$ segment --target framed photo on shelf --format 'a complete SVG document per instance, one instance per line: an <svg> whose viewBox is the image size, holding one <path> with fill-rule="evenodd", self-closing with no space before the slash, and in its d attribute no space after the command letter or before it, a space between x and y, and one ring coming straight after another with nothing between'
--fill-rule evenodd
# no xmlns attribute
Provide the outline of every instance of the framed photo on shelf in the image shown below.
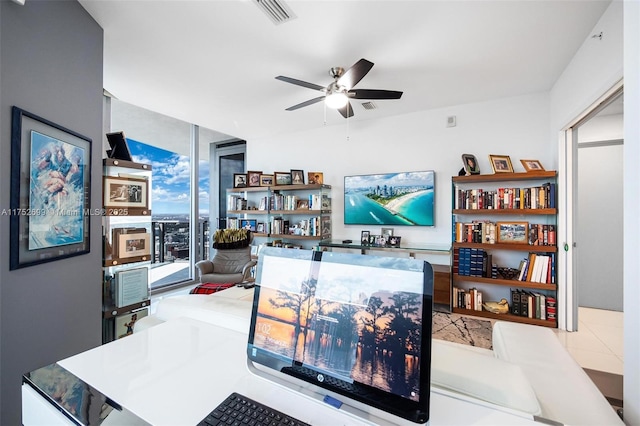
<svg viewBox="0 0 640 426"><path fill-rule="evenodd" d="M12 107L11 156L10 194L9 213L10 234L9 238L10 252L9 271L38 264L89 253L91 182L91 139L14 106Z"/></svg>
<svg viewBox="0 0 640 426"><path fill-rule="evenodd" d="M118 240L114 243L117 247L117 258L128 258L144 256L150 256L150 233L144 232L138 233L122 233L118 235Z"/></svg>
<svg viewBox="0 0 640 426"><path fill-rule="evenodd" d="M274 175L268 174L261 174L260 177L260 186L270 186L274 185Z"/></svg>
<svg viewBox="0 0 640 426"><path fill-rule="evenodd" d="M391 247L400 247L401 241L401 237L399 236L390 236L387 242L387 246L388 245Z"/></svg>
<svg viewBox="0 0 640 426"><path fill-rule="evenodd" d="M464 169L467 175L473 175L480 174L480 170L478 162L475 156L471 154L462 154L462 160L464 165Z"/></svg>
<svg viewBox="0 0 640 426"><path fill-rule="evenodd" d="M305 199L300 199L296 201L296 210L308 210L309 208L309 201Z"/></svg>
<svg viewBox="0 0 640 426"><path fill-rule="evenodd" d="M144 178L105 176L103 177L104 189L104 205L105 209L112 208L116 209L139 208L144 210L148 209L148 180Z"/></svg>
<svg viewBox="0 0 640 426"><path fill-rule="evenodd" d="M259 233L266 233L266 227L264 222L258 222L256 226L256 232Z"/></svg>
<svg viewBox="0 0 640 426"><path fill-rule="evenodd" d="M504 244L508 244L512 243L519 244L528 244L528 222L497 222L496 226L497 230L497 243Z"/></svg>
<svg viewBox="0 0 640 426"><path fill-rule="evenodd" d="M257 228L257 220L255 219L240 219L240 228L243 228L249 230L253 232L256 232Z"/></svg>
<svg viewBox="0 0 640 426"><path fill-rule="evenodd" d="M274 172L275 180L275 184L278 185L291 185L292 181L292 177L290 172Z"/></svg>
<svg viewBox="0 0 640 426"><path fill-rule="evenodd" d="M262 171L247 171L247 178L248 186L251 187L259 187L260 185L260 177L262 173Z"/></svg>
<svg viewBox="0 0 640 426"><path fill-rule="evenodd" d="M115 300L117 308L124 307L149 299L149 289L148 285L149 271L147 267L141 267L132 269L117 271L115 274L115 291L116 295Z"/></svg>
<svg viewBox="0 0 640 426"><path fill-rule="evenodd" d="M545 170L541 164L538 160L530 160L522 159L520 160L526 172L535 171L543 171Z"/></svg>
<svg viewBox="0 0 640 426"><path fill-rule="evenodd" d="M308 183L311 184L323 184L323 173L321 172L308 172Z"/></svg>
<svg viewBox="0 0 640 426"><path fill-rule="evenodd" d="M392 228L387 228L383 227L382 229L381 227L381 235L385 236L386 238L390 237L394 235L394 229Z"/></svg>
<svg viewBox="0 0 640 426"><path fill-rule="evenodd" d="M133 334L133 328L136 321L148 316L149 308L143 308L138 310L127 313L119 316L115 318L115 334L116 340Z"/></svg>
<svg viewBox="0 0 640 426"><path fill-rule="evenodd" d="M303 170L291 169L291 183L294 184L298 185L303 184L305 183L304 174Z"/></svg>
<svg viewBox="0 0 640 426"><path fill-rule="evenodd" d="M361 244L364 245L369 245L370 231L366 230L362 231L361 232Z"/></svg>
<svg viewBox="0 0 640 426"><path fill-rule="evenodd" d="M513 173L513 169L511 161L509 156L501 155L489 155L490 160L494 173Z"/></svg>
<svg viewBox="0 0 640 426"><path fill-rule="evenodd" d="M247 187L247 174L239 173L234 173L233 178L234 176L234 188L242 188Z"/></svg>

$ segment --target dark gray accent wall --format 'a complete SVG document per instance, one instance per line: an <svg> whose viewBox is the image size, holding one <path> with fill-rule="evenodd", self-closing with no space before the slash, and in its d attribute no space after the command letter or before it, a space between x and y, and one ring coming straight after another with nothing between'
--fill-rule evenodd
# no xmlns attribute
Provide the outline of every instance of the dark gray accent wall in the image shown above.
<svg viewBox="0 0 640 426"><path fill-rule="evenodd" d="M27 0L24 6L5 0L0 0L0 210L10 206L11 107L15 105L92 139L91 208L99 208L101 204L103 45L103 31L77 1L55 1ZM101 217L91 216L91 241L89 254L16 270L9 272L9 216L0 216L0 425L21 425L21 377L23 373L94 347L101 343Z"/></svg>

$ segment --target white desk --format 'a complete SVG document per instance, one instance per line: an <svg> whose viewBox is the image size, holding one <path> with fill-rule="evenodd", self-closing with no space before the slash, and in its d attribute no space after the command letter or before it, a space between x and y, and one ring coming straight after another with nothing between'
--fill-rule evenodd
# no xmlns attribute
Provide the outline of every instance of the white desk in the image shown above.
<svg viewBox="0 0 640 426"><path fill-rule="evenodd" d="M251 373L247 367L245 350L247 339L246 334L187 318L178 318L127 337L63 360L58 364L151 425L195 425L232 391L236 391L314 425L350 425L387 423L375 418L361 419L317 401L306 395L266 380ZM431 390L431 425L520 425L535 424L531 419L447 395L437 390ZM54 411L25 383L23 407L23 424L54 424L46 411ZM121 419L122 424L130 424L134 421ZM402 424L414 424L395 418ZM108 423L118 424L117 420Z"/></svg>

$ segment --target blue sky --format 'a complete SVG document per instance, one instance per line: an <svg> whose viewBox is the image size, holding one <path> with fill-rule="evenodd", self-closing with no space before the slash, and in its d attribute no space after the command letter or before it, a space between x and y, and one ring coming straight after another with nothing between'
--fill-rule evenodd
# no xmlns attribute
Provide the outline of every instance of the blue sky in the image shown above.
<svg viewBox="0 0 640 426"><path fill-rule="evenodd" d="M190 199L189 178L191 159L187 156L182 155L127 138L128 145L134 162L152 164L152 179L151 188L152 212L154 216L169 214L189 214ZM209 216L209 165L208 161L199 160L199 213Z"/></svg>

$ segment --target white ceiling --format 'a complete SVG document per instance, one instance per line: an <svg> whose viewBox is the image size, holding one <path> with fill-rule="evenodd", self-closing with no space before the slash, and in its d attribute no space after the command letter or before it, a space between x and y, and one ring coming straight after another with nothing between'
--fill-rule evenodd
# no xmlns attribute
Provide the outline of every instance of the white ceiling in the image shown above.
<svg viewBox="0 0 640 426"><path fill-rule="evenodd" d="M120 100L233 136L248 140L319 127L325 124L325 104L319 103L294 111L284 109L317 96L320 92L278 81L274 77L284 75L324 86L330 83L329 68L336 66L347 68L363 57L376 65L355 88L399 90L405 92L400 100L375 101L379 109L365 111L358 100L353 102L355 116L349 120L363 120L485 100L550 90L584 40L599 31L594 26L611 1L574 0L466 1L411 1L389 0L367 1L289 0L287 4L298 18L276 26L251 0L149 1L79 0L104 30L104 88ZM326 124L345 123L337 111L326 110Z"/></svg>

